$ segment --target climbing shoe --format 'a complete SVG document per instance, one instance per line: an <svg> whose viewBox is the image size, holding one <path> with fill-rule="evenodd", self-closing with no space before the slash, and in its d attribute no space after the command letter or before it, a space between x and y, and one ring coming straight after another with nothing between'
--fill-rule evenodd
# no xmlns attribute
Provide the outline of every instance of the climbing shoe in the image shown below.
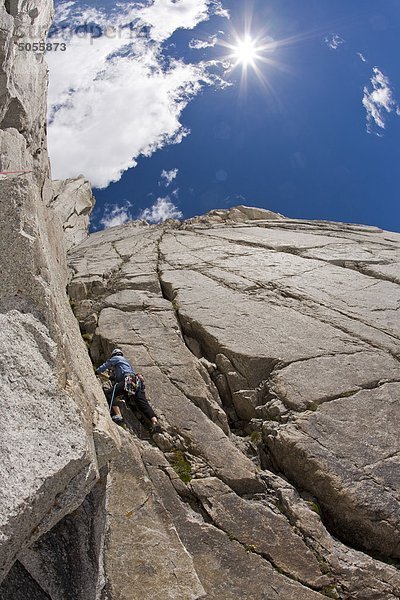
<svg viewBox="0 0 400 600"><path fill-rule="evenodd" d="M151 431L153 434L157 433L161 433L162 431L162 429L158 422L157 424L152 425Z"/></svg>
<svg viewBox="0 0 400 600"><path fill-rule="evenodd" d="M123 417L119 415L114 415L113 414L112 419L115 423L122 424L124 421Z"/></svg>

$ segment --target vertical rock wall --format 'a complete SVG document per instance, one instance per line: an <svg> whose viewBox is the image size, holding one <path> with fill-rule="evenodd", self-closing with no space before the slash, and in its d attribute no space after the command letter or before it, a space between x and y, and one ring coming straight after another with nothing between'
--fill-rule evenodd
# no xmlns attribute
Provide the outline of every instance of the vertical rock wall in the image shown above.
<svg viewBox="0 0 400 600"><path fill-rule="evenodd" d="M95 202L91 189L90 183L82 176L74 179L53 181L53 198L50 205L54 210L61 221L64 231L64 239L65 247L67 251L85 239L88 235L89 221L90 214L93 209Z"/></svg>
<svg viewBox="0 0 400 600"><path fill-rule="evenodd" d="M0 435L0 477L2 484L0 503L0 581L4 578L18 555L63 518L81 505L99 478L99 469L106 464L118 442L118 435L112 430L103 396L96 380L66 294L67 274L62 224L54 212L48 208L53 196L46 146L46 108L47 68L42 54L19 51L15 42L45 39L52 15L52 1L14 0L0 3L0 171L7 174L0 175L0 253L1 257L0 320L0 382L2 398L2 425Z"/></svg>

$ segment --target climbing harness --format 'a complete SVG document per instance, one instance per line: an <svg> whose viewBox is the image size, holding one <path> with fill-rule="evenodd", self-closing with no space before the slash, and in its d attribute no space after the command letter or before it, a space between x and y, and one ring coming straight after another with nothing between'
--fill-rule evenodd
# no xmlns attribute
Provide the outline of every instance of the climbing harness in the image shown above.
<svg viewBox="0 0 400 600"><path fill-rule="evenodd" d="M124 390L128 395L128 396L137 394L136 393L137 387L136 378L134 374L125 376L124 381Z"/></svg>
<svg viewBox="0 0 400 600"><path fill-rule="evenodd" d="M144 381L143 377L139 374L130 374L125 376L124 383L124 390L128 396L134 396L139 389L144 389Z"/></svg>

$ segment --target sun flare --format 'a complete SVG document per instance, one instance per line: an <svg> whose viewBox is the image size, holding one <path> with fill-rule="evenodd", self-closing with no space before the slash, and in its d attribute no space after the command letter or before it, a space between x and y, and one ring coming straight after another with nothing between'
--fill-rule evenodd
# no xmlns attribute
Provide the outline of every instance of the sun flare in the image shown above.
<svg viewBox="0 0 400 600"><path fill-rule="evenodd" d="M229 54L225 57L231 62L231 68L234 69L240 66L245 75L250 68L262 79L261 65L270 64L273 62L269 56L275 50L276 42L270 37L263 38L253 35L248 31L242 36L235 34L232 42L228 43L220 43L229 50Z"/></svg>
<svg viewBox="0 0 400 600"><path fill-rule="evenodd" d="M256 79L268 93L275 96L271 81L271 70L276 69L287 71L288 67L279 60L279 48L298 42L296 37L278 40L272 37L267 30L254 29L251 25L251 15L248 15L242 33L232 28L227 40L219 39L218 43L226 52L222 58L227 73L239 72L241 92L245 92L251 83Z"/></svg>
<svg viewBox="0 0 400 600"><path fill-rule="evenodd" d="M251 37L247 37L242 40L238 40L236 45L233 48L232 57L236 60L237 64L242 64L244 67L249 66L254 66L256 61L258 57L258 48L255 40L250 38Z"/></svg>

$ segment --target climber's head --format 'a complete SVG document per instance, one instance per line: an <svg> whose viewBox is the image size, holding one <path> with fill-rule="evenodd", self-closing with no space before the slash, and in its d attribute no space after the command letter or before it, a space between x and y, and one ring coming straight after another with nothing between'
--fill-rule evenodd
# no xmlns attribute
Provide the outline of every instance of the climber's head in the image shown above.
<svg viewBox="0 0 400 600"><path fill-rule="evenodd" d="M123 352L119 349L117 348L112 351L112 356L123 356Z"/></svg>

